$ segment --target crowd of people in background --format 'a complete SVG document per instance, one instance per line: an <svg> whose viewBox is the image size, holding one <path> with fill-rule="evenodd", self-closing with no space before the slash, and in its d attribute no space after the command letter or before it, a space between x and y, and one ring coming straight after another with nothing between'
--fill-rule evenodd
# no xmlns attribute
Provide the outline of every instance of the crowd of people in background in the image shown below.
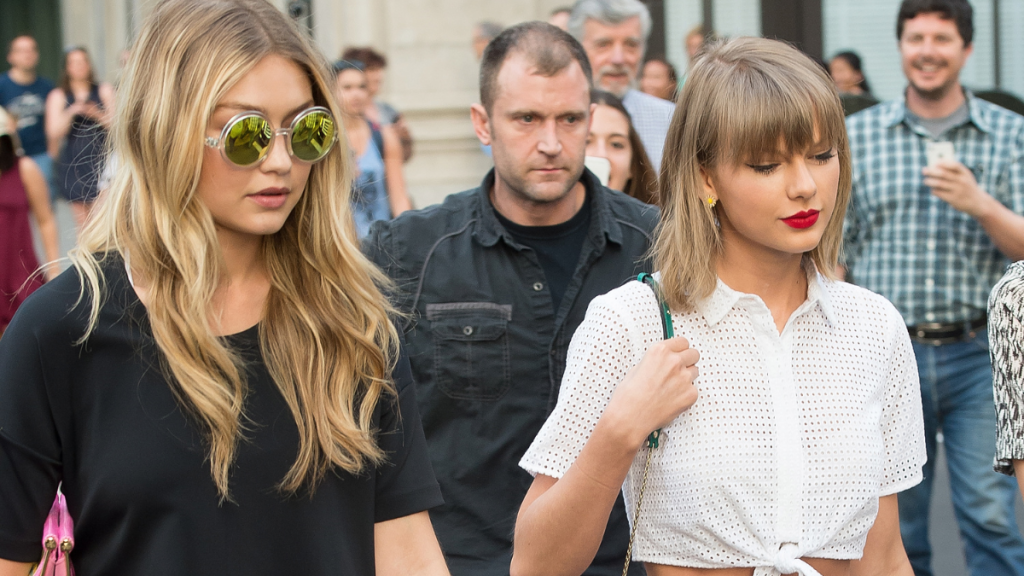
<svg viewBox="0 0 1024 576"><path fill-rule="evenodd" d="M283 15L263 0L163 0L147 21L118 89L97 79L85 48L66 49L57 85L36 74L40 52L30 35L12 40L0 87L0 482L0 531L0 576L14 574L33 561L41 517L61 481L83 534L78 559L94 571L166 565L170 573L217 573L217 545L185 546L191 531L227 532L272 519L254 542L265 549L240 563L249 570L399 574L620 574L754 574L931 576L933 568L928 528L938 435L943 437L957 522L971 576L1024 575L1024 543L1012 512L1024 475L1024 118L963 86L960 75L974 47L974 13L968 0L903 0L895 23L906 92L880 104L857 52L841 51L823 63L782 42L756 38L724 39L700 25L684 36L685 68L648 51L652 15L641 0L581 0L550 12L548 22L478 22L471 31L481 98L468 110L475 135L493 165L476 187L417 210L403 170L414 155L414 135L404 114L382 98L388 59L371 46L349 46L331 64ZM53 201L68 201L81 237L62 276ZM127 500L147 514L118 515L117 486L128 483ZM206 38L201 23L227 26L217 38ZM329 527L348 511L339 544ZM167 489L156 502L156 479L178 479ZM148 414L172 414L152 429ZM45 252L35 256L32 222Z"/></svg>

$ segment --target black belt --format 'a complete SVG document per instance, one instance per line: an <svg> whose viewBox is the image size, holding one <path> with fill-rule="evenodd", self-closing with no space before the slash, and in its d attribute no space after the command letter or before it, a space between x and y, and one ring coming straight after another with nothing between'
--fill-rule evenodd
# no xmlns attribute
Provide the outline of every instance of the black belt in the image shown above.
<svg viewBox="0 0 1024 576"><path fill-rule="evenodd" d="M987 316L983 314L980 318L954 323L923 323L908 327L908 331L912 340L925 344L937 346L944 344L959 342L976 336L977 331L987 327Z"/></svg>

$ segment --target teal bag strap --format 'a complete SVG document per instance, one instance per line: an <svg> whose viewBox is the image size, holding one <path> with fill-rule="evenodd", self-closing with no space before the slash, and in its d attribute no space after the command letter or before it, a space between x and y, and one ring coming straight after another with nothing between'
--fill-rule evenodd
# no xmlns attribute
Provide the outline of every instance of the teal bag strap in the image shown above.
<svg viewBox="0 0 1024 576"><path fill-rule="evenodd" d="M650 286L656 297L661 311L661 318L663 330L663 339L669 339L674 337L673 323L669 307L665 301L660 286L650 273L639 273L637 280Z"/></svg>
<svg viewBox="0 0 1024 576"><path fill-rule="evenodd" d="M669 339L674 337L674 328L671 313L668 305L665 301L660 286L651 274L644 272L637 275L637 280L651 287L657 300L660 311L660 315L663 331L663 339ZM660 429L651 433L646 440L646 446L649 448L658 448L661 431Z"/></svg>
<svg viewBox="0 0 1024 576"><path fill-rule="evenodd" d="M632 552L636 531L638 526L643 498L646 488L652 452L658 448L662 430L658 429L651 433L648 437L645 444L647 451L640 490L638 496L634 516L634 521L631 530L623 568L622 576L626 576L631 562ZM674 334L673 323L669 307L665 301L659 284L650 273L640 273L636 280L649 285L654 293L659 307L664 339L672 338Z"/></svg>

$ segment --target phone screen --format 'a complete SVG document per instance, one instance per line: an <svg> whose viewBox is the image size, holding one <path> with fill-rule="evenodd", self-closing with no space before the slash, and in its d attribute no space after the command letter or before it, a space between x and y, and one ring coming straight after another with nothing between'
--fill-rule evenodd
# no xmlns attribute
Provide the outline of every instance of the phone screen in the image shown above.
<svg viewBox="0 0 1024 576"><path fill-rule="evenodd" d="M589 156L585 156L585 165L599 180L603 186L607 186L609 181L611 168L609 160L603 157Z"/></svg>

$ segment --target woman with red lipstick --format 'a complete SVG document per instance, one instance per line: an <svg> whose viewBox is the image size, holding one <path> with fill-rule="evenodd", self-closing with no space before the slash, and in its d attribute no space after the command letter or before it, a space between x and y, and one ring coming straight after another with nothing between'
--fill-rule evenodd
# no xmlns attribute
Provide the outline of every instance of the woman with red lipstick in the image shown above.
<svg viewBox="0 0 1024 576"><path fill-rule="evenodd" d="M572 344L556 407L520 465L536 476L518 516L512 574L578 574L593 555L621 487L635 534L633 556L652 576L913 575L900 540L896 493L920 481L925 452L916 365L906 329L897 310L883 298L834 278L844 216L850 192L850 158L840 100L829 77L814 62L790 46L773 40L742 38L710 46L687 77L668 136L661 190L664 211L655 247L656 275L674 337L664 340L661 308L652 287L635 281L594 300ZM644 447L653 430L661 430L656 447Z"/></svg>
<svg viewBox="0 0 1024 576"><path fill-rule="evenodd" d="M128 61L111 132L112 148L120 161L71 258L75 267L37 290L19 309L0 344L0 576L24 576L41 556L43 524L59 484L74 521L76 541L71 556L80 574L222 575L227 574L417 574L439 576L448 574L426 510L441 503L419 420L408 361L390 319L393 311L380 289L388 282L360 253L352 228L347 185L353 166L338 138L331 72L319 52L285 15L265 0L163 0L153 8Z"/></svg>

